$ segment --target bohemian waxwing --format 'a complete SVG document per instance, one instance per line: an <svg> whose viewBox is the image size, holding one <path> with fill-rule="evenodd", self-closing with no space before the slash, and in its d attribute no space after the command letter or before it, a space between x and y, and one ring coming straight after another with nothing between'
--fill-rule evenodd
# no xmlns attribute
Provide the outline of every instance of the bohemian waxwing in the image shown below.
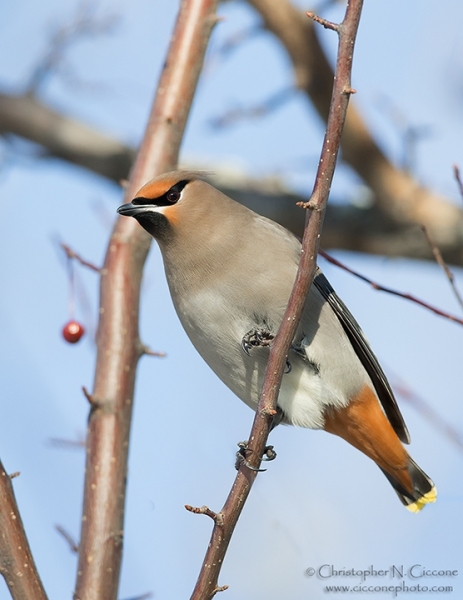
<svg viewBox="0 0 463 600"><path fill-rule="evenodd" d="M199 353L221 380L251 408L256 409L263 381L268 353L268 343L278 330L296 276L301 248L299 240L280 225L251 211L214 188L198 172L174 171L159 176L142 187L132 202L117 209L121 215L134 217L158 242L162 253L168 283L175 308L186 333ZM372 459L384 473L405 506L414 513L436 499L436 489L432 481L409 456L401 442L410 443L409 434L388 382L359 325L318 268L304 309L301 321L289 353L278 402L279 412L283 423L327 431L341 437Z"/></svg>

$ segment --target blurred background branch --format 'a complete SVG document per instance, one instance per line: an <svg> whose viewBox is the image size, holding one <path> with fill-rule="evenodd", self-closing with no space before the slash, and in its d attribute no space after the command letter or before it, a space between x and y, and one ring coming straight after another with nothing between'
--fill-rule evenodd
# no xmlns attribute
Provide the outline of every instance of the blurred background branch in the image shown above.
<svg viewBox="0 0 463 600"><path fill-rule="evenodd" d="M400 110L388 100L388 112L404 133L404 168L394 166L377 144L354 104L350 105L342 141L341 159L357 173L368 188L368 202L330 204L326 216L322 244L326 248L336 248L390 256L399 256L431 260L432 254L420 231L421 224L427 228L448 263L463 265L463 209L452 204L443 196L428 189L415 180L409 168L413 151L409 149L423 133L423 128L406 124ZM91 171L116 182L126 179L135 155L135 149L108 134L52 108L35 93L47 73L60 63L60 57L69 46L83 36L106 33L114 27L115 17L95 18L85 12L85 6L68 26L57 30L52 38L49 51L35 71L24 94L0 93L0 136L19 136L40 146L40 158L56 157ZM277 38L290 59L293 69L294 87L282 89L258 105L240 107L213 119L213 124L233 126L242 118L252 119L261 118L276 110L299 90L305 94L322 119L326 121L333 77L333 70L312 21L287 0L247 0L262 18L262 26ZM199 164L216 172L216 184L238 201L279 222L301 236L305 218L295 206L296 202L305 200L289 190L282 179L275 178L270 182L245 175L229 179L221 165ZM234 37L219 55L228 56L232 50L258 33L260 29L256 27Z"/></svg>

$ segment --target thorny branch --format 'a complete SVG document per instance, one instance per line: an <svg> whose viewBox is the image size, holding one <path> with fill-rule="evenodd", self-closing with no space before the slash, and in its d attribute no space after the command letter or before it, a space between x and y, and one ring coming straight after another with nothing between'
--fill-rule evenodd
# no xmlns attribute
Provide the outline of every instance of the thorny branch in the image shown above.
<svg viewBox="0 0 463 600"><path fill-rule="evenodd" d="M110 239L100 282L100 317L97 340L97 359L93 392L86 394L91 404L88 426L86 469L82 526L79 547L79 562L74 600L116 600L121 566L128 450L134 391L136 366L144 348L139 338L138 323L140 291L143 266L150 246L150 238L134 220L118 218ZM158 174L176 167L181 140L204 57L206 47L215 19L217 0L182 0L173 36L143 140L125 192L126 201L131 200L139 187Z"/></svg>
<svg viewBox="0 0 463 600"><path fill-rule="evenodd" d="M249 458L241 463L233 486L222 510L223 525L215 524L212 535L197 583L192 595L191 600L210 600L218 590L218 578L223 560L235 526L258 472L248 468L246 461L254 468L259 467L276 409L279 388L286 363L286 356L291 342L295 334L305 301L315 272L320 233L333 175L350 94L352 90L350 82L354 44L362 7L362 0L349 0L345 17L338 31L339 39L338 57L326 131L314 188L309 204L303 241L301 258L295 283L282 323L271 348L262 392L249 439Z"/></svg>

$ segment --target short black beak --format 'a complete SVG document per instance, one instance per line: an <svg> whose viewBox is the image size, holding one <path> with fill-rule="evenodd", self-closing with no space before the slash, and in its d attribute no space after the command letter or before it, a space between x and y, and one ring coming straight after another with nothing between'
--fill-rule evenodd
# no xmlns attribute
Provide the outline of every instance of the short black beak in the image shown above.
<svg viewBox="0 0 463 600"><path fill-rule="evenodd" d="M135 217L138 215L146 212L147 206L143 205L135 205L132 203L124 204L117 209L117 211L120 215L130 217Z"/></svg>

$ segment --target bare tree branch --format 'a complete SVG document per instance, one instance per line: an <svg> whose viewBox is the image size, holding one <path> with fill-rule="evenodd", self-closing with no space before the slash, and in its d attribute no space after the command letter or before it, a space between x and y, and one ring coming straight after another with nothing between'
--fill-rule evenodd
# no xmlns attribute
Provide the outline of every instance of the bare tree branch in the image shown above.
<svg viewBox="0 0 463 600"><path fill-rule="evenodd" d="M407 173L395 168L385 156L373 139L356 109L351 105L348 112L342 142L342 157L358 173L371 189L382 212L394 221L408 226L412 223L423 223L428 229L445 256L449 249L462 246L463 238L463 212L440 196L422 187ZM322 118L326 121L333 75L333 71L319 42L314 25L295 7L287 0L247 0L260 13L266 28L280 40L292 61L297 88L305 92Z"/></svg>
<svg viewBox="0 0 463 600"><path fill-rule="evenodd" d="M53 110L34 97L26 96L11 96L0 93L0 134L21 136L43 146L47 156L53 156L86 168L118 183L126 178L135 155L134 149L99 131ZM336 248L389 256L404 256L429 260L432 256L417 224L399 218L377 205L362 208L350 205L331 204L327 207L322 243L325 248ZM271 187L267 182L243 177L243 182L236 185L235 178L229 179L220 167L215 169L216 177L212 177L213 183L227 194L260 213L279 222L297 235L302 236L304 220L295 204L305 199L284 189L284 185L278 181ZM444 259L449 263L463 265L463 246L460 234L455 236L455 225L461 224L463 229L463 211L456 207L457 221L442 231L441 236L445 236L446 244L440 246ZM440 214L440 204L435 210Z"/></svg>
<svg viewBox="0 0 463 600"><path fill-rule="evenodd" d="M77 41L89 37L93 39L98 35L111 33L118 20L116 14L97 15L95 10L98 3L91 0L80 0L75 14L69 23L60 25L53 33L45 53L39 61L30 78L27 90L27 95L34 95L52 73L56 72L70 81L70 65L64 65L66 50Z"/></svg>
<svg viewBox="0 0 463 600"><path fill-rule="evenodd" d="M422 229L434 256L436 261L441 267L445 274L446 278L447 278L452 289L454 295L461 308L463 309L463 300L461 295L456 285L455 278L452 272L448 266L445 262L439 249L437 245L431 237L425 226L423 226Z"/></svg>
<svg viewBox="0 0 463 600"><path fill-rule="evenodd" d="M320 249L319 254L325 258L329 262L337 266L346 271L370 285L373 289L385 292L413 302L434 313L461 325L463 325L463 319L462 319L433 306L426 302L408 293L400 292L391 288L388 288L374 281L352 269Z"/></svg>
<svg viewBox="0 0 463 600"><path fill-rule="evenodd" d="M62 526L57 524L55 528L57 531L64 539L67 543L71 552L76 553L78 553L79 549L79 547L75 540L74 540L69 532Z"/></svg>
<svg viewBox="0 0 463 600"><path fill-rule="evenodd" d="M78 254L69 246L63 242L60 242L60 245L67 257L67 258L72 260L74 259L82 265L98 273L101 273L101 269L92 263L83 258Z"/></svg>
<svg viewBox="0 0 463 600"><path fill-rule="evenodd" d="M122 550L127 461L136 369L143 347L139 339L138 322L140 290L143 266L150 246L150 238L134 220L119 218L110 239L100 283L100 317L97 340L97 359L94 388L88 426L86 471L82 525L79 547L79 562L74 600L115 600L117 596ZM176 166L180 144L202 64L210 33L215 21L216 0L182 0L166 63L160 81L143 141L125 191L125 200L131 199L140 186L155 175Z"/></svg>
<svg viewBox="0 0 463 600"><path fill-rule="evenodd" d="M6 472L0 461L0 573L4 578L13 600L48 600L37 570L29 545L16 501L10 476Z"/></svg>
<svg viewBox="0 0 463 600"><path fill-rule="evenodd" d="M278 394L286 362L287 352L296 332L305 301L315 273L318 248L325 209L333 176L349 99L352 90L350 82L354 43L359 22L363 0L349 0L344 21L338 28L339 44L337 64L326 131L313 193L307 206L308 210L302 245L301 258L294 286L279 330L272 344L261 395L249 439L249 459L241 461L235 481L220 515L220 522L216 516L212 535L197 583L192 595L191 600L210 600L218 590L218 578L225 554L233 532L259 468L277 405Z"/></svg>
<svg viewBox="0 0 463 600"><path fill-rule="evenodd" d="M0 133L17 135L25 138L44 147L49 156L53 156L70 162L117 181L128 176L129 170L135 156L134 150L122 144L110 136L96 130L91 127L54 110L39 101L36 97L28 95L17 96L13 95L0 94Z"/></svg>

